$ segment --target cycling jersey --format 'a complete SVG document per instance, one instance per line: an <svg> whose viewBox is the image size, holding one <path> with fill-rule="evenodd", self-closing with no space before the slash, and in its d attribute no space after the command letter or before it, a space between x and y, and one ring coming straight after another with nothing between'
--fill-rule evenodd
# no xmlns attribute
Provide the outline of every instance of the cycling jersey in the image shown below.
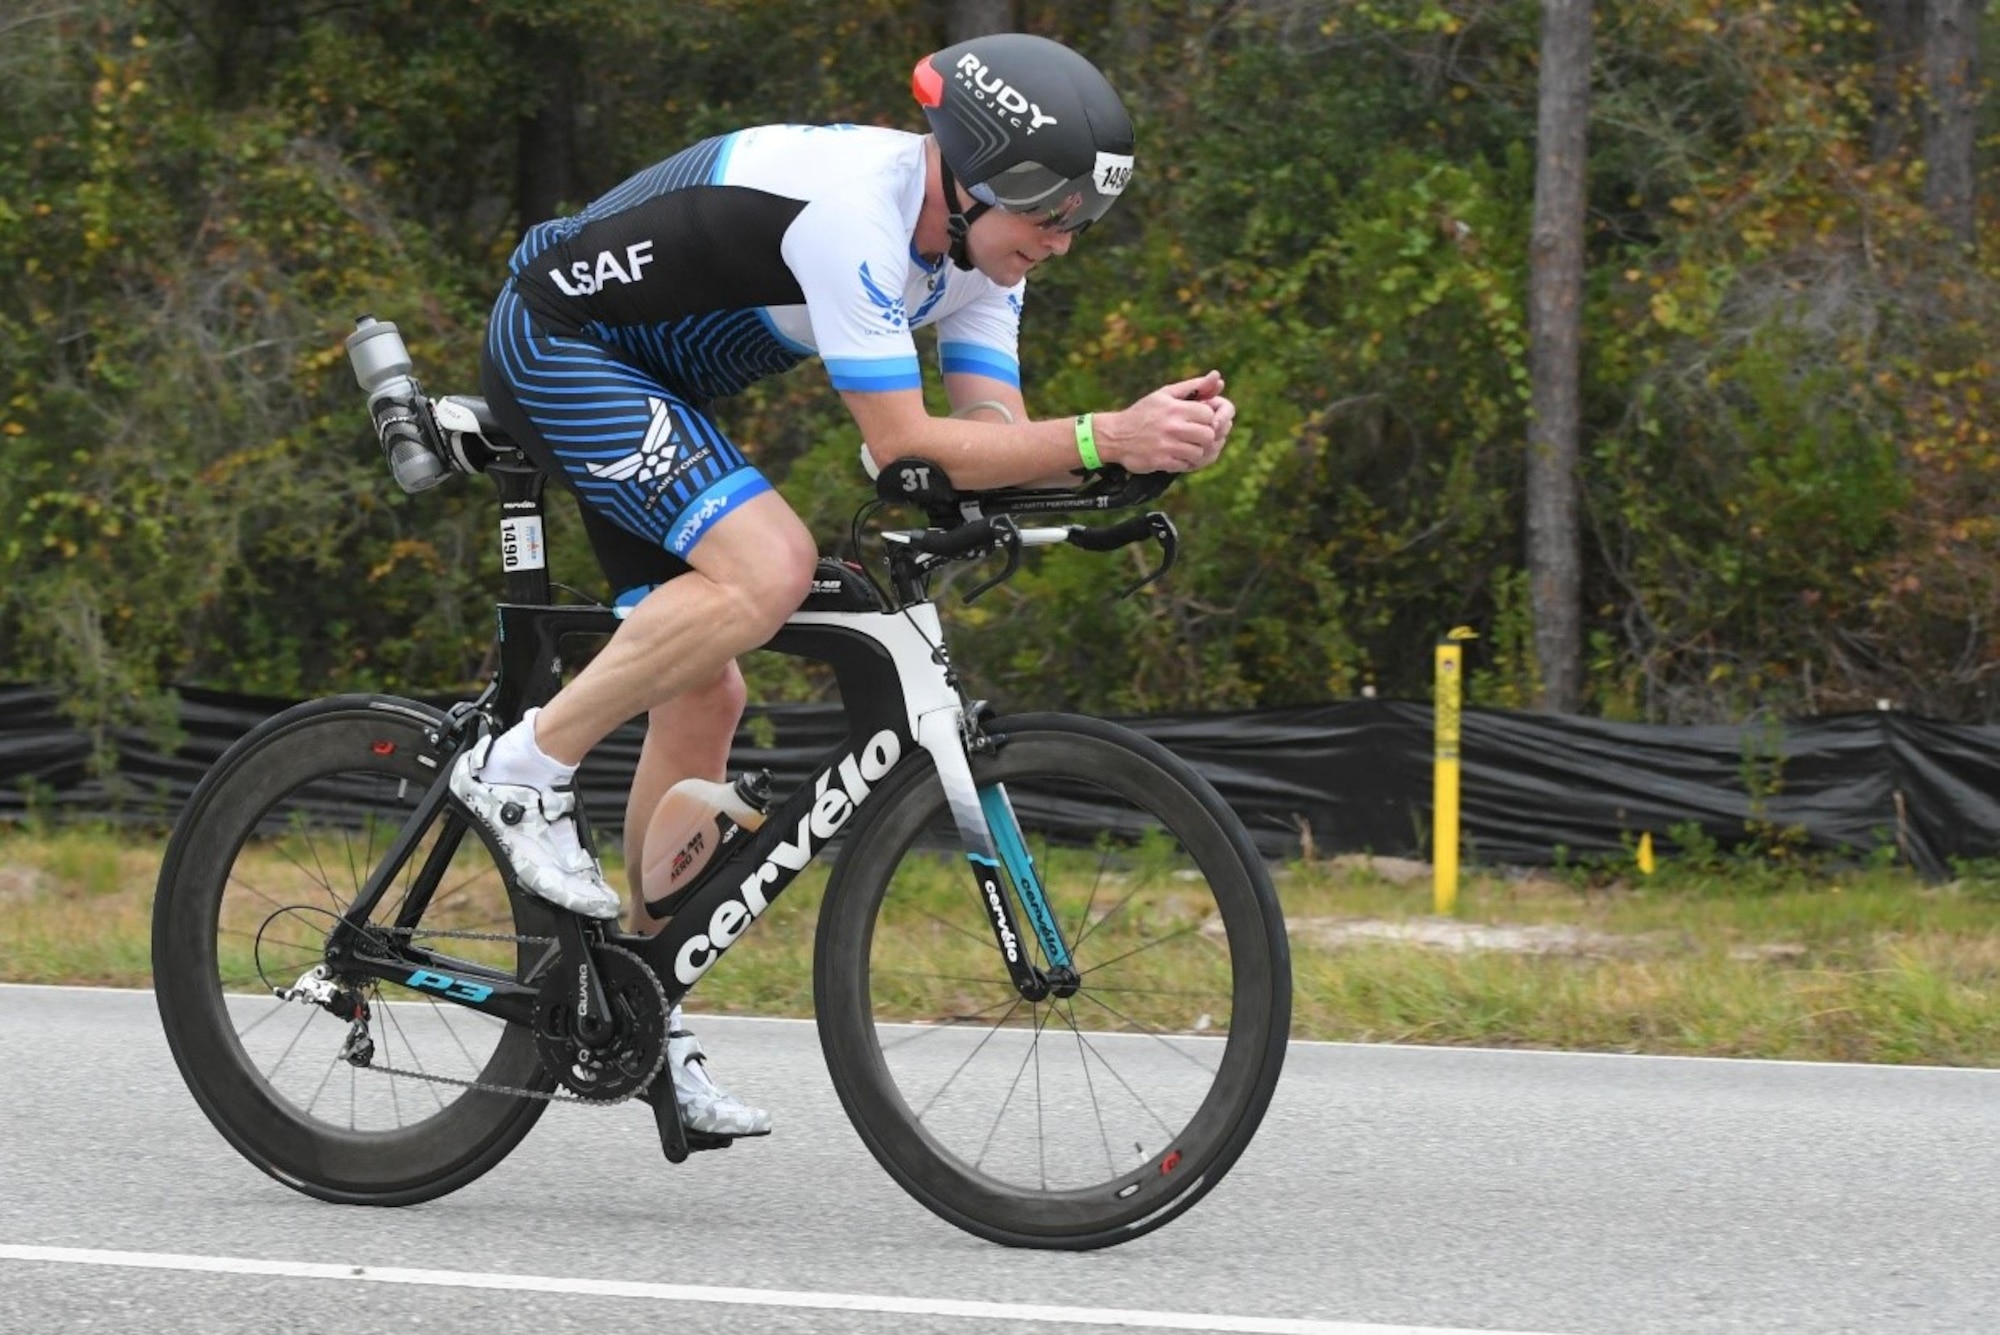
<svg viewBox="0 0 2000 1335"><path fill-rule="evenodd" d="M915 134L858 126L765 126L704 141L637 175L574 216L532 227L509 263L524 300L552 332L583 334L610 343L698 400L721 396L817 354L837 390L913 389L921 384L912 330L937 323L943 369L975 371L1018 386L1017 337L1020 287L1003 290L982 275L918 257L911 242L924 195L924 142Z"/></svg>
<svg viewBox="0 0 2000 1335"><path fill-rule="evenodd" d="M586 505L647 542L683 558L726 512L770 486L707 416L710 402L816 355L842 391L890 391L921 387L913 329L936 325L941 370L978 374L1018 387L1018 329L1023 287L1002 288L983 275L919 256L911 242L926 191L925 141L916 134L859 126L766 126L705 140L636 175L579 212L531 227L510 260L511 277L494 310L481 375L487 398L537 461L569 482ZM592 539L607 559L600 523Z"/></svg>

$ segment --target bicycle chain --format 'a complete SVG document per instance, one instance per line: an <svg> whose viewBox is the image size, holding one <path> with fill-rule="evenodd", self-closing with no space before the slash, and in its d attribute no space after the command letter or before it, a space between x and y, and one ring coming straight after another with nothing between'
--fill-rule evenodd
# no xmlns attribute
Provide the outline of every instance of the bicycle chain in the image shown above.
<svg viewBox="0 0 2000 1335"><path fill-rule="evenodd" d="M651 1085L665 1067L667 1050L663 1043L659 1060L646 1079L625 1094L610 1098L585 1098L560 1086L548 1091L508 1086L370 1063L357 1069L471 1090L556 1103L605 1108L616 1106L638 1096ZM556 938L424 928L370 928L371 934L403 937L410 940L421 938L447 938L538 945L556 944ZM664 990L654 977L663 1017L668 1007ZM605 947L631 955L618 947Z"/></svg>

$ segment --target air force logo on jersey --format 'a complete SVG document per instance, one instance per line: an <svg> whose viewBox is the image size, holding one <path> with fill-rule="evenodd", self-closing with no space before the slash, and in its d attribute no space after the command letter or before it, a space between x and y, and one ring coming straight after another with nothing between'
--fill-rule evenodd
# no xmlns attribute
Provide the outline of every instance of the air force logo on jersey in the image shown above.
<svg viewBox="0 0 2000 1335"><path fill-rule="evenodd" d="M944 273L933 276L928 283L929 289L914 313L908 312L906 296L892 294L874 279L866 261L859 266L858 276L863 290L888 331L900 331L919 327L945 294L947 283ZM878 329L871 331L879 334L886 331Z"/></svg>
<svg viewBox="0 0 2000 1335"><path fill-rule="evenodd" d="M863 289L871 302L877 307L881 318L890 329L901 330L908 324L904 299L901 295L892 294L884 289L876 282L871 274L868 263L864 260L859 268L859 278Z"/></svg>

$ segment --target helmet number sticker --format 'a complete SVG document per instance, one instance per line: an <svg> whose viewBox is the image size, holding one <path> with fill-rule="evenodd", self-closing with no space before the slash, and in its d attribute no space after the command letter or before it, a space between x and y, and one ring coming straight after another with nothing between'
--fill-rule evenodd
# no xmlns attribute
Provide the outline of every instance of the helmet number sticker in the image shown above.
<svg viewBox="0 0 2000 1335"><path fill-rule="evenodd" d="M1100 193L1114 196L1122 193L1129 181L1135 160L1128 154L1123 155L1098 151L1093 176L1094 184Z"/></svg>

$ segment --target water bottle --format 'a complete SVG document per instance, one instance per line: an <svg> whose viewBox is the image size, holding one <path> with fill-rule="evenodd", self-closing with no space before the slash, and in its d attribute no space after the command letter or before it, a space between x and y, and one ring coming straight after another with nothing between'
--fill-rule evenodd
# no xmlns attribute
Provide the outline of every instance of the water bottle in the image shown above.
<svg viewBox="0 0 2000 1335"><path fill-rule="evenodd" d="M419 414L429 411L418 382L411 376L412 361L396 325L365 314L357 320L355 331L346 338L346 348L359 385L368 395L369 411L396 482L408 493L421 492L445 480L450 471L445 461L428 445Z"/></svg>
<svg viewBox="0 0 2000 1335"><path fill-rule="evenodd" d="M720 849L744 831L756 831L765 821L771 798L771 775L761 770L727 783L692 777L677 783L663 796L651 818L644 837L641 887L648 904L670 908L694 885Z"/></svg>

